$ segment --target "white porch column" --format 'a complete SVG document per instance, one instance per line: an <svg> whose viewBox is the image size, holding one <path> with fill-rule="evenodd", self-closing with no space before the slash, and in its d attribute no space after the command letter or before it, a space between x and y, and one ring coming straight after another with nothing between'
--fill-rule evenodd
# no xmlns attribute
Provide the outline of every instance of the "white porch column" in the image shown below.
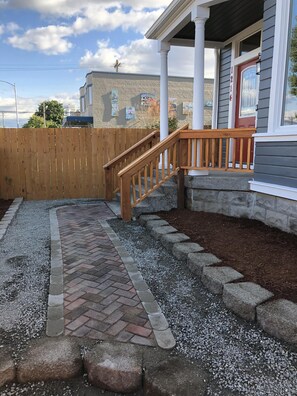
<svg viewBox="0 0 297 396"><path fill-rule="evenodd" d="M161 58L160 84L160 140L165 139L168 135L168 77L168 53L170 50L170 44L167 42L159 41L159 51Z"/></svg>
<svg viewBox="0 0 297 396"><path fill-rule="evenodd" d="M192 10L191 17L192 20L195 24L195 43L194 66L194 73L193 96L193 108L192 129L204 129L204 54L205 32L205 23L208 18L210 13L209 8L198 6L195 5ZM190 171L189 175L204 175L208 174L208 171ZM198 150L198 161L199 159L199 148Z"/></svg>

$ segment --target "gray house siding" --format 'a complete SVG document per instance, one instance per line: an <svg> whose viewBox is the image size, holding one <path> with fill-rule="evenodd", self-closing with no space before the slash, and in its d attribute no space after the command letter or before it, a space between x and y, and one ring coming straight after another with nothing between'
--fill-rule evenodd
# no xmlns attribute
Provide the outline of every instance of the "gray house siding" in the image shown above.
<svg viewBox="0 0 297 396"><path fill-rule="evenodd" d="M273 55L274 35L275 17L276 5L276 0L265 0L264 3L263 30L262 44L261 63L260 83L259 90L259 99L257 119L257 133L267 133L268 115L269 107L270 89L272 69L272 59Z"/></svg>
<svg viewBox="0 0 297 396"><path fill-rule="evenodd" d="M254 180L256 181L297 188L297 142L256 142ZM259 104L257 127L257 133L267 133L269 103L273 53L274 35L276 0L265 0L264 7L264 17L263 36L262 51Z"/></svg>
<svg viewBox="0 0 297 396"><path fill-rule="evenodd" d="M219 89L218 112L218 129L224 128L228 128L229 104L230 77L231 61L231 45L226 47L221 50L220 66L219 83Z"/></svg>
<svg viewBox="0 0 297 396"><path fill-rule="evenodd" d="M256 148L255 180L261 182L274 184L297 188L297 141L295 142L263 142L257 143Z"/></svg>

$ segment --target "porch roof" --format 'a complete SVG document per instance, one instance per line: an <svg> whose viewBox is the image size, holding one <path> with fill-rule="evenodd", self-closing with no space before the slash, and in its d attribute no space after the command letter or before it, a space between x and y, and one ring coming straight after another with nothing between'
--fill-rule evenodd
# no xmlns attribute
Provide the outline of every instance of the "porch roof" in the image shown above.
<svg viewBox="0 0 297 396"><path fill-rule="evenodd" d="M257 22L263 18L263 14L264 0L227 0L215 5L210 5L210 18L206 21L205 28L205 40L209 42L219 42L223 43L243 30ZM174 44L175 40L182 45L182 40L195 40L195 24L191 20L190 14L191 10L189 2L184 2L187 3L188 14L185 9L181 1L180 7L175 16L184 14L184 18L182 23L179 24L180 28L175 27L172 31L174 32L168 40ZM164 25L170 26L173 21L170 11L170 5L147 33L145 37L153 39L159 39L162 35ZM174 6L178 6L178 1L176 1Z"/></svg>

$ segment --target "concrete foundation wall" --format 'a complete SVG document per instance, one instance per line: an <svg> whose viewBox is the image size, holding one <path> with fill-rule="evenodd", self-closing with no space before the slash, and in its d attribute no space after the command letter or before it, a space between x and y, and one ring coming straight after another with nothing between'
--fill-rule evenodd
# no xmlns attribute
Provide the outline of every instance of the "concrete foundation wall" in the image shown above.
<svg viewBox="0 0 297 396"><path fill-rule="evenodd" d="M191 210L218 213L234 217L242 217L261 221L269 226L274 227L286 232L292 233L297 235L297 202L292 200L249 191L249 176L229 176L186 177L185 183L186 189L186 207Z"/></svg>

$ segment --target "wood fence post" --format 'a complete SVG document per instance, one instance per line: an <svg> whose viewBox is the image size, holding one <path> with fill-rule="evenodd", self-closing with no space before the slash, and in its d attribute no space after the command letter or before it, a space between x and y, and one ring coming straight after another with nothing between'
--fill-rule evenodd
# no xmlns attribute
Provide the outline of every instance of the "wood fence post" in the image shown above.
<svg viewBox="0 0 297 396"><path fill-rule="evenodd" d="M121 215L123 220L126 221L130 221L132 217L131 201L130 190L130 176L125 175L121 177L120 178L120 189L121 209Z"/></svg>
<svg viewBox="0 0 297 396"><path fill-rule="evenodd" d="M184 188L184 170L181 168L182 164L182 147L181 140L179 140L178 143L178 161L177 165L179 168L177 176L177 208L180 209L184 209L185 207Z"/></svg>
<svg viewBox="0 0 297 396"><path fill-rule="evenodd" d="M113 196L113 170L110 168L106 168L105 171L105 200L110 201L112 200Z"/></svg>

